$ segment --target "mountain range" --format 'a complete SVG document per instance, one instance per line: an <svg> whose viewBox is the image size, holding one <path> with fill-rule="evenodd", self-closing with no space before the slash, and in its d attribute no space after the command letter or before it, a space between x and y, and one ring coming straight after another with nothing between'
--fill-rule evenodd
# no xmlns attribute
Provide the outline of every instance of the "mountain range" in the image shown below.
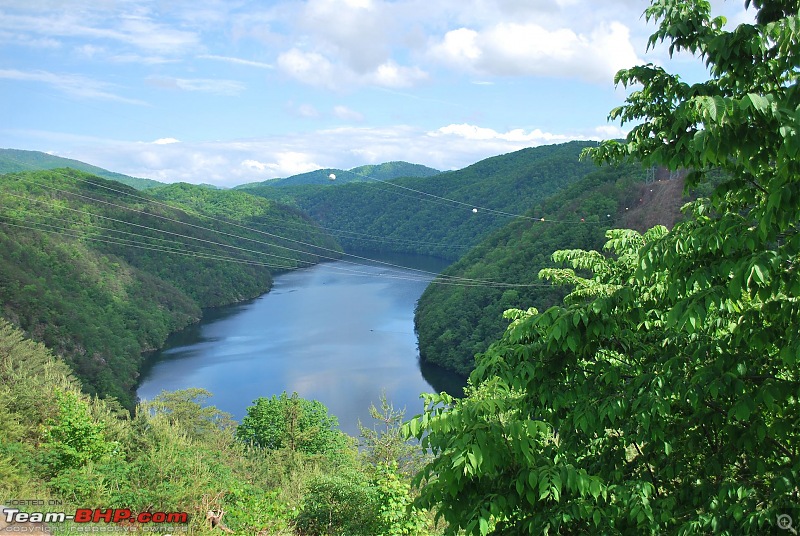
<svg viewBox="0 0 800 536"><path fill-rule="evenodd" d="M397 252L430 254L457 261L442 275L470 279L472 284L431 284L418 303L415 319L422 359L466 375L478 354L505 329L502 311L512 307L547 307L561 299L561 291L540 283L536 276L541 268L551 266L550 253L560 248L600 249L606 228L617 225L640 227L675 221L682 191L678 180L646 184L647 174L640 166L600 167L579 157L594 142L572 142L527 149L483 160L458 171L442 172L401 161L344 170L327 169L226 190L182 183L134 182L136 189L98 177L101 175L140 181L68 159L69 169L7 173L25 166L54 166L66 160L33 151L0 151L0 200L5 208L0 221L0 314L66 358L89 392L115 396L130 406L142 352L160 346L168 333L200 318L202 308L248 299L269 289L273 273L335 258L343 252Z"/></svg>

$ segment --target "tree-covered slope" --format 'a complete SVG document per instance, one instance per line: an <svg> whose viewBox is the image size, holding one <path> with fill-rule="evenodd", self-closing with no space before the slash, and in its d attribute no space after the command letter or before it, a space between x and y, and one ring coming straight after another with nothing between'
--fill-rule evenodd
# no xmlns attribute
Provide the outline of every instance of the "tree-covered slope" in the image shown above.
<svg viewBox="0 0 800 536"><path fill-rule="evenodd" d="M319 251L331 256L336 254L310 246L314 244L336 251L337 244L296 211L243 193L219 191L185 185L166 186L158 195L176 206L186 202L186 209L175 208L131 188L71 169L0 175L0 302L2 315L65 358L90 393L115 396L131 407L142 352L161 346L169 333L201 318L201 309L252 298L270 289L272 272L317 263ZM277 222L294 228L273 233ZM223 224L223 218L239 225Z"/></svg>
<svg viewBox="0 0 800 536"><path fill-rule="evenodd" d="M55 169L60 168L71 168L125 184L139 190L143 190L164 184L151 179L133 177L110 171L76 160L51 155L43 152L12 149L0 149L0 174L14 172Z"/></svg>
<svg viewBox="0 0 800 536"><path fill-rule="evenodd" d="M530 213L536 219L518 219L492 234L445 271L443 275L514 284L519 286L494 286L489 283L470 286L431 283L418 302L415 319L422 359L465 374L473 370L475 354L483 352L501 335L508 324L501 316L506 309L535 307L542 310L561 301L564 295L563 287L551 286L537 277L540 269L554 266L551 256L553 251L564 249L597 249L605 242L604 233L610 227L661 223L672 224L677 216L682 192L682 181L665 181L644 185L645 172L638 166L628 166L601 168L543 202L540 209Z"/></svg>
<svg viewBox="0 0 800 536"><path fill-rule="evenodd" d="M372 180L389 180L401 177L428 177L441 173L437 170L423 165L399 161L393 161L375 165L365 165L346 170L331 168L320 169L280 179L275 179L259 182L240 185L234 189L253 190L260 190L266 188L281 187L281 188L311 185L324 186L331 186L344 184L352 182L362 182Z"/></svg>
<svg viewBox="0 0 800 536"><path fill-rule="evenodd" d="M199 388L163 393L129 413L112 401L86 396L64 362L0 318L0 496L36 498L36 501L17 501L13 507L27 513L57 511L72 515L80 508L125 508L133 515L117 524L103 523L103 528L127 533L242 534L321 536L331 534L370 536L381 534L441 534L429 513L406 507L413 498L409 491L410 474L419 467L424 455L417 442L405 442L398 433L403 414L384 404L374 410L374 426L364 425L359 442L338 430L337 421L320 402L299 398L296 394L257 398L239 427L229 415L208 404L211 393ZM18 523L4 512L0 517L0 534L34 533L79 534L86 532L86 523L47 520L47 527ZM136 513L157 511L179 513L165 523L151 522ZM207 513L218 516L213 524ZM125 511L117 510L118 521Z"/></svg>
<svg viewBox="0 0 800 536"><path fill-rule="evenodd" d="M509 217L500 213L523 213L537 206L542 199L578 180L597 167L593 163L579 160L580 150L595 144L591 142L572 142L565 144L531 148L487 159L463 169L423 178L399 178L386 183L374 182L346 184L337 188L296 187L292 189L253 189L252 193L291 201L339 238L345 249L421 253L456 259L494 230L508 223ZM473 207L483 207L474 213Z"/></svg>
<svg viewBox="0 0 800 536"><path fill-rule="evenodd" d="M441 171L423 165L410 163L401 161L393 161L375 165L365 165L353 168L349 170L349 174L365 177L378 180L389 180L404 177L428 177L436 175Z"/></svg>
<svg viewBox="0 0 800 536"><path fill-rule="evenodd" d="M467 396L457 401L446 395L428 395L425 411L405 428L434 456L415 481L421 494L416 506L436 508L451 534L476 536L522 534L680 534L757 535L796 532L800 484L800 332L800 226L800 174L797 112L800 108L800 31L797 2L748 1L748 20L736 25L713 12L709 1L652 0L643 17L657 27L647 42L655 49L662 43L670 55L693 56L709 77L691 82L652 63L619 70L614 80L629 91L624 104L609 112L613 119L631 128L624 141L606 141L588 154L601 163L637 162L691 170L685 180L689 187L708 183L712 170L725 175L709 193L686 206L685 218L670 229L657 225L643 234L629 229L610 229L603 250L567 250L553 254L562 267L543 271L542 278L570 289L562 304L545 309L511 310L509 329L478 360Z"/></svg>

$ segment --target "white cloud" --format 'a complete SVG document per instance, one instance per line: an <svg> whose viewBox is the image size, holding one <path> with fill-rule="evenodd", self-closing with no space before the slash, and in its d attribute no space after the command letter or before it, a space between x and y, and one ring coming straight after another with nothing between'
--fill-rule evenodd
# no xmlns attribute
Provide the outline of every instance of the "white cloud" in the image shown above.
<svg viewBox="0 0 800 536"><path fill-rule="evenodd" d="M397 65L394 61L390 60L385 63L378 66L374 73L367 77L379 86L388 87L392 88L413 86L419 81L426 79L429 75L417 67L408 67Z"/></svg>
<svg viewBox="0 0 800 536"><path fill-rule="evenodd" d="M169 182L211 183L221 186L233 186L238 184L288 176L327 167L348 169L361 165L401 160L423 164L442 170L459 169L489 157L529 147L578 139L609 139L623 136L624 132L607 125L574 132L545 132L538 129L527 130L513 129L505 131L469 124L453 124L429 131L404 125L378 128L351 126L247 140L167 143L172 137L146 143L119 141L49 133L38 133L42 145L73 146L60 154L118 172Z"/></svg>
<svg viewBox="0 0 800 536"><path fill-rule="evenodd" d="M319 112L313 105L309 104L302 104L297 107L297 111L302 117L311 118L316 118L320 116Z"/></svg>
<svg viewBox="0 0 800 536"><path fill-rule="evenodd" d="M59 74L41 70L27 71L22 71L14 69L0 69L0 79L7 79L21 81L28 81L44 83L72 96L81 98L114 101L128 104L145 105L141 100L123 97L109 91L113 86L107 83L79 75L71 74Z"/></svg>
<svg viewBox="0 0 800 536"><path fill-rule="evenodd" d="M572 136L548 133L535 129L527 133L522 129L515 129L505 132L498 132L490 128L480 127L468 124L452 124L428 133L431 136L454 136L470 140L500 140L517 143L528 143L538 145L545 143L552 143L568 141L576 138Z"/></svg>
<svg viewBox="0 0 800 536"><path fill-rule="evenodd" d="M252 159L248 159L241 162L241 166L257 171L266 171L268 164L261 162Z"/></svg>
<svg viewBox="0 0 800 536"><path fill-rule="evenodd" d="M156 145L166 145L171 144L178 143L181 141L175 138L170 137L168 138L160 138L156 140L155 139L152 143Z"/></svg>
<svg viewBox="0 0 800 536"><path fill-rule="evenodd" d="M326 58L320 54L315 52L304 52L298 49L294 48L279 55L277 62L279 68L294 78L302 82L312 85L334 88L338 86L335 79L334 68L331 62Z"/></svg>
<svg viewBox="0 0 800 536"><path fill-rule="evenodd" d="M484 75L503 76L544 76L574 78L607 84L617 70L640 62L630 38L629 28L618 22L601 24L588 33L578 33L568 28L548 29L535 23L502 22L481 30L462 28L449 31L437 42L432 45L430 52L432 57L455 69Z"/></svg>
<svg viewBox="0 0 800 536"><path fill-rule="evenodd" d="M364 116L360 113L342 105L338 105L333 108L333 113L337 118L342 119L347 121L351 121L360 122L364 120Z"/></svg>
<svg viewBox="0 0 800 536"><path fill-rule="evenodd" d="M280 152L275 155L275 162L267 163L266 167L279 176L288 176L320 169L322 166L313 161L313 157L305 152L289 151Z"/></svg>
<svg viewBox="0 0 800 536"><path fill-rule="evenodd" d="M110 18L108 13L85 12L76 12L69 10L61 11L44 11L33 16L29 15L4 14L0 19L0 29L42 35L52 39L57 37L62 38L91 39L117 42L152 53L174 55L197 48L200 43L200 36L195 32L173 28L167 25L156 22L146 16L121 12Z"/></svg>
<svg viewBox="0 0 800 536"><path fill-rule="evenodd" d="M256 61L233 57L205 54L203 55L196 56L201 59L207 59L219 61L264 69L274 69L273 65L267 63Z"/></svg>
<svg viewBox="0 0 800 536"><path fill-rule="evenodd" d="M374 71L363 73L358 73L341 64L335 64L318 52L306 52L295 48L281 54L278 58L278 67L293 78L307 84L337 90L351 88L355 85L373 85L390 88L409 87L428 77L427 73L416 67L408 67L399 65L392 60L377 66Z"/></svg>
<svg viewBox="0 0 800 536"><path fill-rule="evenodd" d="M148 77L147 82L154 86L169 89L177 89L187 91L197 91L210 93L227 96L236 96L246 89L245 85L238 81L217 79L192 79L157 77Z"/></svg>
<svg viewBox="0 0 800 536"><path fill-rule="evenodd" d="M390 4L382 1L362 0L307 0L300 24L305 34L313 38L313 45L319 50L328 52L335 55L346 68L358 74L365 74L373 71L389 58L389 47L394 25Z"/></svg>
<svg viewBox="0 0 800 536"><path fill-rule="evenodd" d="M254 180L264 180L264 178L273 178L284 177L316 170L323 167L310 160L310 155L302 152L287 151L274 154L274 162L263 162L253 159L248 159L241 162L241 167L245 168L248 175ZM265 177L259 176L266 173ZM254 176L253 173L259 174Z"/></svg>
<svg viewBox="0 0 800 536"><path fill-rule="evenodd" d="M33 48L46 49L57 49L61 47L62 43L55 39L48 37L39 38L20 33L8 31L0 31L0 42L7 43L16 46L25 46Z"/></svg>
<svg viewBox="0 0 800 536"><path fill-rule="evenodd" d="M130 53L123 54L115 54L107 56L109 61L117 63L131 63L145 65L158 65L170 63L175 63L179 60L172 58L167 58L163 56L145 55Z"/></svg>
<svg viewBox="0 0 800 536"><path fill-rule="evenodd" d="M594 130L599 139L617 139L626 137L629 131L628 129L624 129L618 126L614 125L603 125L594 128Z"/></svg>
<svg viewBox="0 0 800 536"><path fill-rule="evenodd" d="M85 44L80 46L76 47L76 51L81 55L91 59L100 54L105 52L105 48L89 44Z"/></svg>
<svg viewBox="0 0 800 536"><path fill-rule="evenodd" d="M474 30L466 28L460 28L446 33L442 41L433 47L432 52L433 55L454 66L462 68L472 68L474 64L480 59L483 53L477 43L480 34Z"/></svg>

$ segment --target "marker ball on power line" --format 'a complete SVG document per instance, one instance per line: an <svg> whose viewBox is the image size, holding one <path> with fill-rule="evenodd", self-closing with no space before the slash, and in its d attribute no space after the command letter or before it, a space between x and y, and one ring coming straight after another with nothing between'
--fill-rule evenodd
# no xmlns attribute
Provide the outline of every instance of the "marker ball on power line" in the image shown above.
<svg viewBox="0 0 800 536"><path fill-rule="evenodd" d="M544 222L545 220L545 219L543 216L540 221Z"/></svg>
<svg viewBox="0 0 800 536"><path fill-rule="evenodd" d="M330 178L328 179L332 181L336 179L336 175L332 173L327 177Z"/></svg>

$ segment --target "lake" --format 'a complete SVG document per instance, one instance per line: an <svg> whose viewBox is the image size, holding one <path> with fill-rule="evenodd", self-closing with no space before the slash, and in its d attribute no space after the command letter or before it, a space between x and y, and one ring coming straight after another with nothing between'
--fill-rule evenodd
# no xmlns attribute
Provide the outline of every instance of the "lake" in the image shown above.
<svg viewBox="0 0 800 536"><path fill-rule="evenodd" d="M433 366L420 366L413 317L416 302L433 276L414 270L421 269L437 273L447 265L447 261L414 255L381 256L382 261L405 266L398 268L372 262L354 264L342 261L330 262L276 276L270 292L252 301L206 311L203 321L171 336L165 348L151 357L142 373L138 396L148 401L163 391L199 387L214 393L209 403L231 414L239 422L255 398L295 392L301 397L321 401L338 417L342 431L358 436L358 421L371 426L369 407L371 403L378 406L382 391L397 409L405 408L407 418L423 411L419 393L444 391L459 396L465 379Z"/></svg>

